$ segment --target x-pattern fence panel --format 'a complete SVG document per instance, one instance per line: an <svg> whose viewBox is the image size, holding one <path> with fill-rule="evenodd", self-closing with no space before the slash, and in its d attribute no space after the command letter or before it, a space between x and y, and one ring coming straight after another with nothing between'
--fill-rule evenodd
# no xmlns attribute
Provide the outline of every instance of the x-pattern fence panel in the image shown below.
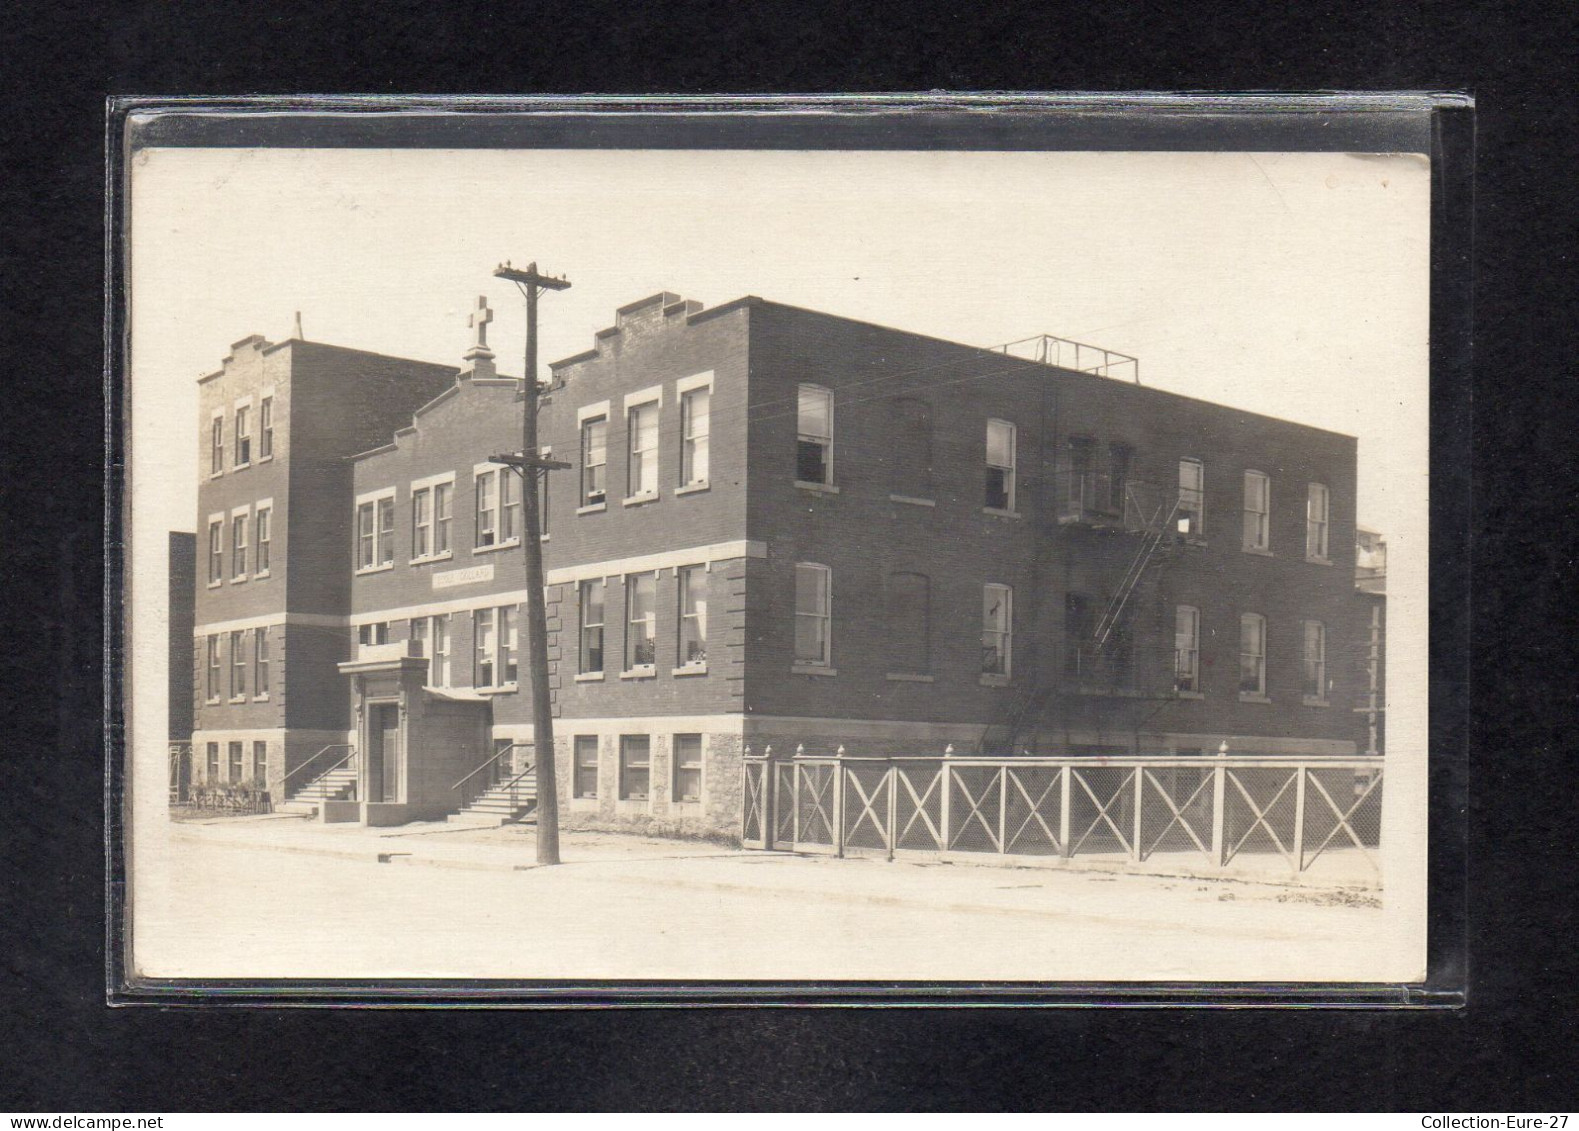
<svg viewBox="0 0 1579 1131"><path fill-rule="evenodd" d="M742 841L748 847L786 847L815 852L990 854L1018 859L1069 858L1214 868L1309 872L1319 860L1326 875L1363 879L1379 874L1380 818L1383 776L1380 759L1305 759L1285 757L899 758L836 756L780 760L748 758L744 775Z"/></svg>

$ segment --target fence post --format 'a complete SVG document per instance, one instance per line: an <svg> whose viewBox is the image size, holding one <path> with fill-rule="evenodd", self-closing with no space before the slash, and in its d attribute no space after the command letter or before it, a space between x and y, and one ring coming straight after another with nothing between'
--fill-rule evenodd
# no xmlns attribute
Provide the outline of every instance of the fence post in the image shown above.
<svg viewBox="0 0 1579 1131"><path fill-rule="evenodd" d="M792 789L791 808L792 844L797 847L801 842L801 812L800 801L802 794L802 763L797 759L791 763L792 767L791 781Z"/></svg>
<svg viewBox="0 0 1579 1131"><path fill-rule="evenodd" d="M1296 767L1296 788L1293 842L1293 853L1294 871L1297 876L1304 869L1304 826L1306 806L1307 768L1303 763Z"/></svg>
<svg viewBox="0 0 1579 1131"><path fill-rule="evenodd" d="M1213 866L1222 868L1225 864L1225 812L1226 790L1226 768L1219 764L1213 767L1213 810L1211 856Z"/></svg>
<svg viewBox="0 0 1579 1131"><path fill-rule="evenodd" d="M951 800L952 788L950 764L946 752L943 760L940 764L940 787L941 791L940 808L940 853L947 853L951 845Z"/></svg>
<svg viewBox="0 0 1579 1131"><path fill-rule="evenodd" d="M890 861L894 859L897 839L897 783L898 767L891 757L887 765L886 782L888 793L887 813L886 817L887 825L886 839L887 845L887 857Z"/></svg>
<svg viewBox="0 0 1579 1131"><path fill-rule="evenodd" d="M1133 805L1131 859L1138 864L1143 859L1142 840L1142 809L1144 793L1144 766L1137 764L1134 770L1135 782Z"/></svg>
<svg viewBox="0 0 1579 1131"><path fill-rule="evenodd" d="M1009 768L1006 761L1000 766L998 778L999 793L998 820L998 851L1000 855L1007 853L1007 812L1008 778Z"/></svg>
<svg viewBox="0 0 1579 1131"><path fill-rule="evenodd" d="M1072 775L1071 767L1066 763L1060 770L1059 848L1061 856L1067 859L1072 855L1071 832L1071 797Z"/></svg>
<svg viewBox="0 0 1579 1131"><path fill-rule="evenodd" d="M833 807L834 823L833 838L836 855L842 858L845 854L845 835L844 820L845 798L845 769L842 754L836 753L833 760L834 784Z"/></svg>

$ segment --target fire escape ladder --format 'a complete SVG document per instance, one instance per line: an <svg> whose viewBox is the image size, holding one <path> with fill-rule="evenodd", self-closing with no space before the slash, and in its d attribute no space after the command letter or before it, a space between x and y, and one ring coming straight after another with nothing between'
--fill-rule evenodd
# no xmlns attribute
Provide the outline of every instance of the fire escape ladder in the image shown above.
<svg viewBox="0 0 1579 1131"><path fill-rule="evenodd" d="M1119 584L1115 590L1092 636L1093 659L1101 658L1126 612L1131 606L1133 597L1148 569L1156 559L1160 548L1168 538L1178 515L1180 500L1176 495L1171 504L1160 503L1153 513L1152 520L1143 526L1140 542Z"/></svg>

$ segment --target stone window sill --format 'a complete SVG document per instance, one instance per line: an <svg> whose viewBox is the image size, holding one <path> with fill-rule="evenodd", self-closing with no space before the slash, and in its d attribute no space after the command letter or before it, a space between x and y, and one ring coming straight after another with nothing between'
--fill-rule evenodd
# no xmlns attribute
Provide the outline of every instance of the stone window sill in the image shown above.
<svg viewBox="0 0 1579 1131"><path fill-rule="evenodd" d="M1175 690L1174 697L1181 700L1204 700L1205 696L1203 692L1187 690Z"/></svg>
<svg viewBox="0 0 1579 1131"><path fill-rule="evenodd" d="M982 513L986 515L1003 518L1018 519L1022 517L1020 513L1016 511L990 507L982 507Z"/></svg>
<svg viewBox="0 0 1579 1131"><path fill-rule="evenodd" d="M251 466L251 461L234 464L231 470L236 471L245 470Z"/></svg>
<svg viewBox="0 0 1579 1131"><path fill-rule="evenodd" d="M889 500L893 502L922 507L935 508L936 504L935 500L890 493Z"/></svg>
<svg viewBox="0 0 1579 1131"><path fill-rule="evenodd" d="M490 695L512 694L517 692L519 688L518 683L514 682L495 686L476 687L472 689L476 694L485 696Z"/></svg>
<svg viewBox="0 0 1579 1131"><path fill-rule="evenodd" d="M982 686L991 687L1006 687L1010 685L1011 677L1004 674L984 673L979 676L979 681Z"/></svg>
<svg viewBox="0 0 1579 1131"><path fill-rule="evenodd" d="M257 581L266 580L270 578L271 574L269 571L262 571L252 575L252 580Z"/></svg>
<svg viewBox="0 0 1579 1131"><path fill-rule="evenodd" d="M931 683L935 682L935 677L928 674L904 673L887 673L884 678L888 681L899 682Z"/></svg>
<svg viewBox="0 0 1579 1131"><path fill-rule="evenodd" d="M268 702L270 697L267 693L264 693L253 696L253 702Z"/></svg>
<svg viewBox="0 0 1579 1131"><path fill-rule="evenodd" d="M517 548L521 545L521 540L518 536L509 539L482 546L475 546L472 551L474 555L508 549Z"/></svg>
<svg viewBox="0 0 1579 1131"><path fill-rule="evenodd" d="M235 696L230 697L229 702L231 704L242 704L246 703L247 699L245 695Z"/></svg>
<svg viewBox="0 0 1579 1131"><path fill-rule="evenodd" d="M393 562L379 565L359 568L355 572L356 576L361 576L379 573L393 570Z"/></svg>
<svg viewBox="0 0 1579 1131"><path fill-rule="evenodd" d="M1244 702L1270 704L1272 701L1269 696L1259 693L1240 692L1238 697L1240 702Z"/></svg>
<svg viewBox="0 0 1579 1131"><path fill-rule="evenodd" d="M576 515L585 515L605 512L607 508L607 502L599 502L578 507L576 511Z"/></svg>
<svg viewBox="0 0 1579 1131"><path fill-rule="evenodd" d="M658 502L661 496L655 491L643 492L622 499L622 506L629 507Z"/></svg>
<svg viewBox="0 0 1579 1131"><path fill-rule="evenodd" d="M249 575L242 574L244 575L234 576L230 579L230 584L243 584L249 580Z"/></svg>
<svg viewBox="0 0 1579 1131"><path fill-rule="evenodd" d="M587 682L600 682L605 680L605 673L600 671L598 672L589 672L579 673L574 676L574 682L582 683Z"/></svg>
<svg viewBox="0 0 1579 1131"><path fill-rule="evenodd" d="M1302 696L1303 705L1308 706L1325 708L1330 706L1330 702L1326 699L1322 697L1307 695Z"/></svg>
<svg viewBox="0 0 1579 1131"><path fill-rule="evenodd" d="M825 677L832 677L838 674L836 669L825 665L799 664L792 664L791 674Z"/></svg>
<svg viewBox="0 0 1579 1131"><path fill-rule="evenodd" d="M808 481L794 480L794 488L817 494L825 494L834 495L839 494L841 490L838 486L827 483L817 483Z"/></svg>
<svg viewBox="0 0 1579 1131"><path fill-rule="evenodd" d="M414 566L425 565L453 560L453 551L447 550L442 552L410 558L409 564Z"/></svg>
<svg viewBox="0 0 1579 1131"><path fill-rule="evenodd" d="M212 589L217 589L224 583L219 580L212 580L207 583L207 588Z"/></svg>
<svg viewBox="0 0 1579 1131"><path fill-rule="evenodd" d="M1243 547L1243 553L1270 558L1275 555L1269 549L1253 547Z"/></svg>
<svg viewBox="0 0 1579 1131"><path fill-rule="evenodd" d="M618 675L621 680L630 680L651 679L656 677L656 670L654 665L642 665L623 671Z"/></svg>
<svg viewBox="0 0 1579 1131"><path fill-rule="evenodd" d="M710 487L710 482L706 480L689 484L679 487L674 491L677 496L709 491Z"/></svg>
<svg viewBox="0 0 1579 1131"><path fill-rule="evenodd" d="M671 676L676 677L705 676L708 672L708 668L705 663L681 666L671 670Z"/></svg>
<svg viewBox="0 0 1579 1131"><path fill-rule="evenodd" d="M274 457L271 453L270 455L260 456L256 462L260 464L274 461Z"/></svg>
<svg viewBox="0 0 1579 1131"><path fill-rule="evenodd" d="M1331 566L1334 562L1329 558L1313 555L1307 555L1305 561L1309 564L1313 564L1325 566Z"/></svg>

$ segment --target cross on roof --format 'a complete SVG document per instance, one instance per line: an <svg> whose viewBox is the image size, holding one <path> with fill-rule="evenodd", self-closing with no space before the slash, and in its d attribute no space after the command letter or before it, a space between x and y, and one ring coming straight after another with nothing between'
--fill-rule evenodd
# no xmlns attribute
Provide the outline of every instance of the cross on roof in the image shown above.
<svg viewBox="0 0 1579 1131"><path fill-rule="evenodd" d="M493 319L493 311L488 307L486 296L478 296L476 308L469 316L468 325L476 331L474 347L480 349L487 349L486 334L486 327Z"/></svg>

